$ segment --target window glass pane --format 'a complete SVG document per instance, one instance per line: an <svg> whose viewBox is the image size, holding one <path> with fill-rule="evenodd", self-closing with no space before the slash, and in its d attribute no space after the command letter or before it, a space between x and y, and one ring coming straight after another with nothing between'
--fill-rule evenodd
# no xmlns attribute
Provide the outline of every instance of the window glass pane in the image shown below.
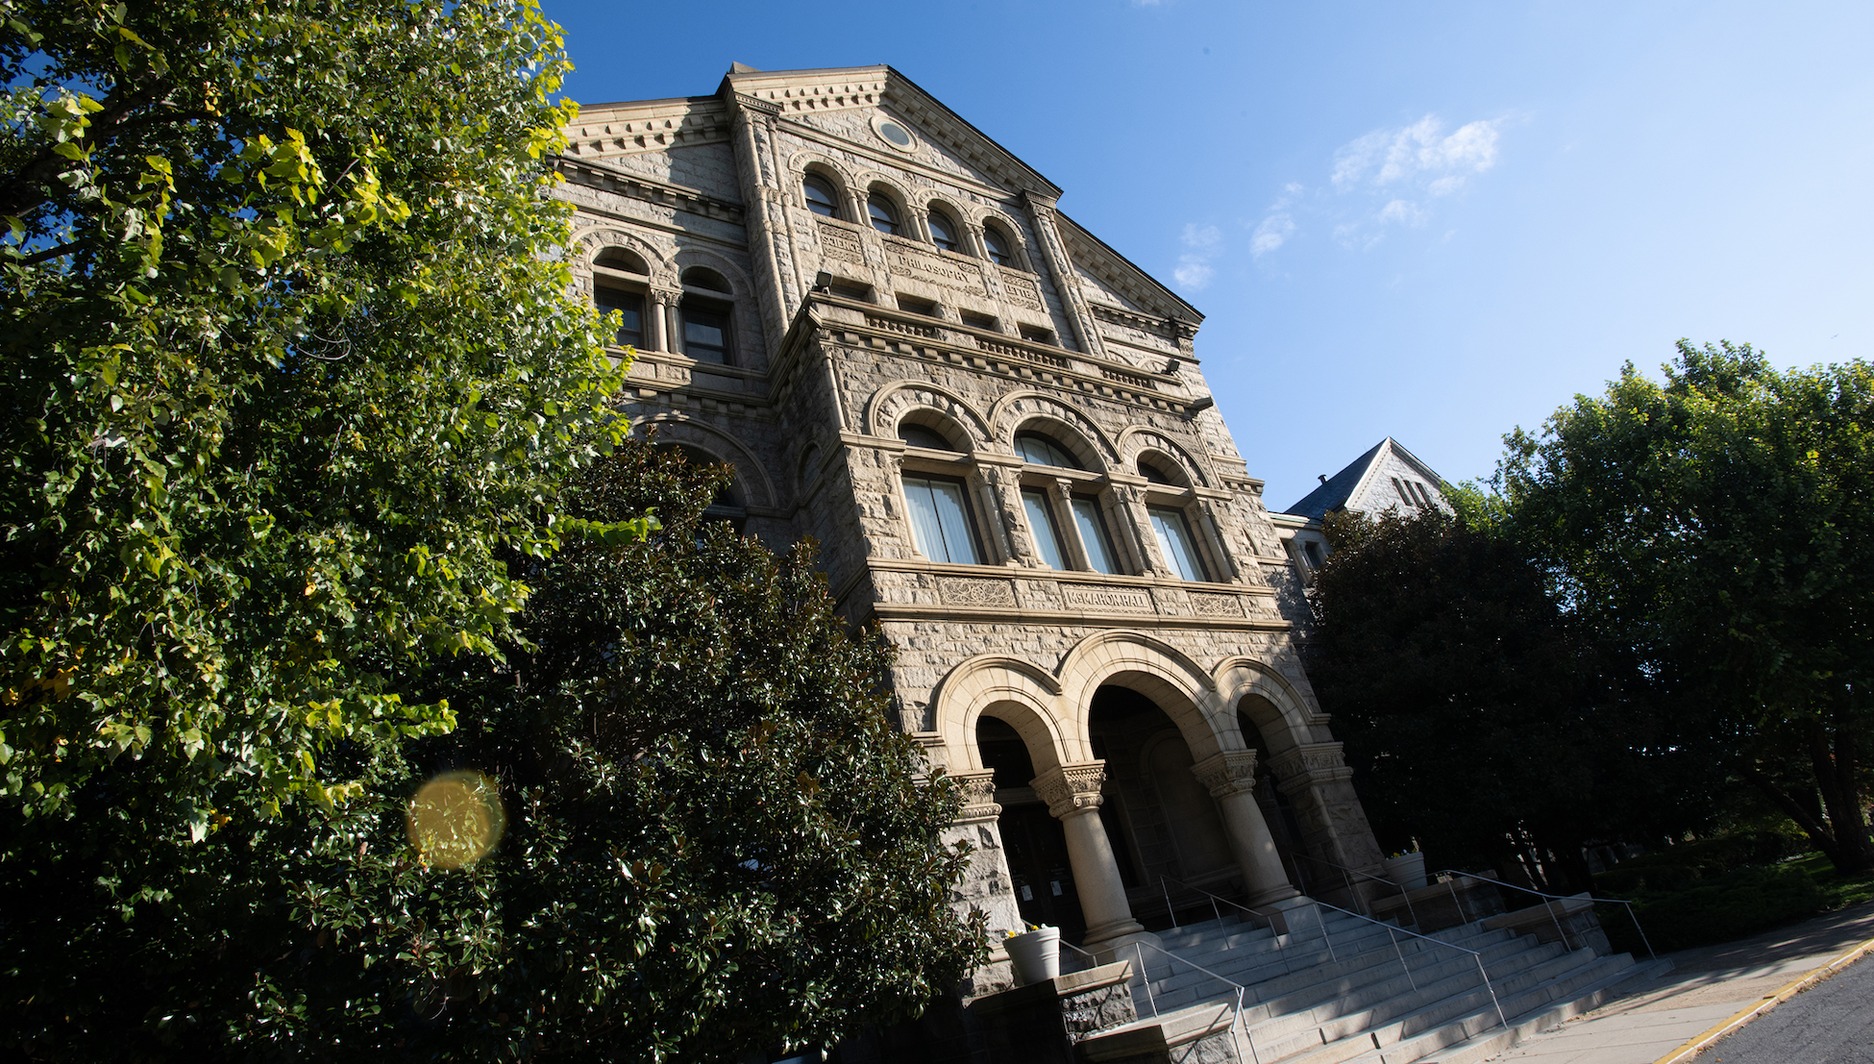
<svg viewBox="0 0 1874 1064"><path fill-rule="evenodd" d="M906 476L904 482L906 497L910 507L914 541L920 553L935 561L971 564L981 564L973 536L970 531L963 484L949 479Z"/></svg>
<svg viewBox="0 0 1874 1064"><path fill-rule="evenodd" d="M687 303L682 307L683 331L683 354L700 361L727 364L730 353L729 315L724 311Z"/></svg>
<svg viewBox="0 0 1874 1064"><path fill-rule="evenodd" d="M929 213L928 221L933 243L945 250L956 251L959 245L955 235L955 229L948 218L939 211L934 210Z"/></svg>
<svg viewBox="0 0 1874 1064"><path fill-rule="evenodd" d="M1119 572L1101 516L1097 499L1075 496L1071 503L1077 529L1092 569L1105 574L1115 574Z"/></svg>
<svg viewBox="0 0 1874 1064"><path fill-rule="evenodd" d="M867 206L871 221L875 229L888 234L897 234L901 230L897 210L891 203L878 194L868 197Z"/></svg>
<svg viewBox="0 0 1874 1064"><path fill-rule="evenodd" d="M622 321L614 342L620 346L642 347L644 342L643 325L643 300L640 294L607 287L600 287L595 290L595 304L601 312L616 310L620 312Z"/></svg>
<svg viewBox="0 0 1874 1064"><path fill-rule="evenodd" d="M1024 509L1036 547L1045 564L1054 569L1063 570L1069 568L1061 540L1043 491L1036 489L1024 489L1021 493Z"/></svg>
<svg viewBox="0 0 1874 1064"><path fill-rule="evenodd" d="M1162 553L1182 580L1201 581L1208 579L1183 515L1177 511L1159 508L1149 508L1148 513Z"/></svg>
<svg viewBox="0 0 1874 1064"><path fill-rule="evenodd" d="M815 214L830 217L838 217L836 194L831 185L822 178L810 175L803 180L803 188L808 208Z"/></svg>
<svg viewBox="0 0 1874 1064"><path fill-rule="evenodd" d="M1015 444L1019 455L1027 462L1063 468L1080 469L1081 465L1058 444L1044 436L1034 433L1019 433L1015 438Z"/></svg>
<svg viewBox="0 0 1874 1064"><path fill-rule="evenodd" d="M922 448L949 451L957 450L948 440L936 430L924 425L912 424L900 425L899 432L900 439L909 445Z"/></svg>
<svg viewBox="0 0 1874 1064"><path fill-rule="evenodd" d="M1007 266L1013 265L1013 259L1009 244L1006 238L995 227L986 227L983 234L985 249L990 259L997 264Z"/></svg>

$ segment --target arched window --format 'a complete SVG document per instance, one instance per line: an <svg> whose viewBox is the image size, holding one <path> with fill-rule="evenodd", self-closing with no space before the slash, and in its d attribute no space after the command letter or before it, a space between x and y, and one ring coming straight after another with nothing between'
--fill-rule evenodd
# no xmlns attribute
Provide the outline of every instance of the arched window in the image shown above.
<svg viewBox="0 0 1874 1064"><path fill-rule="evenodd" d="M1079 569L1111 574L1124 572L1108 529L1099 485L1086 477L1063 476L1061 471L1084 472L1084 466L1058 441L1036 431L1022 431L1014 437L1015 448L1024 461L1037 468L1023 471L1022 504L1036 550L1045 565L1058 570Z"/></svg>
<svg viewBox="0 0 1874 1064"><path fill-rule="evenodd" d="M957 235L959 231L955 223L945 211L933 205L928 215L928 224L933 244L944 250L955 252L960 250L960 243Z"/></svg>
<svg viewBox="0 0 1874 1064"><path fill-rule="evenodd" d="M691 267L682 273L684 291L679 307L681 327L680 345L684 355L701 362L728 364L734 362L733 318L730 285L719 273L704 267Z"/></svg>
<svg viewBox="0 0 1874 1064"><path fill-rule="evenodd" d="M895 235L901 233L902 225L900 213L895 203L882 192L874 190L868 197L867 202L868 213L873 227L883 233Z"/></svg>
<svg viewBox="0 0 1874 1064"><path fill-rule="evenodd" d="M803 193L809 210L814 214L835 218L840 217L839 194L833 183L818 174L807 173L802 180Z"/></svg>
<svg viewBox="0 0 1874 1064"><path fill-rule="evenodd" d="M1191 479L1185 469L1166 455L1156 453L1139 456L1138 469L1148 482L1146 497L1148 519L1161 554L1167 566L1181 579L1189 581L1208 581L1214 578L1194 530L1200 520Z"/></svg>
<svg viewBox="0 0 1874 1064"><path fill-rule="evenodd" d="M984 225L983 236L985 252L994 263L1003 266L1018 266L1014 252L1014 242L998 223L991 222Z"/></svg>
<svg viewBox="0 0 1874 1064"><path fill-rule="evenodd" d="M649 270L643 259L625 248L609 247L600 251L594 259L593 303L602 312L618 311L621 321L613 341L618 347L644 348L649 337L646 331L646 301L645 296Z"/></svg>
<svg viewBox="0 0 1874 1064"><path fill-rule="evenodd" d="M956 451L958 450L942 432L928 425L909 423L899 425L899 438L908 445L931 450Z"/></svg>
<svg viewBox="0 0 1874 1064"><path fill-rule="evenodd" d="M931 453L906 455L901 479L914 546L919 553L930 560L958 564L984 564L985 558L970 498L967 458L944 430L924 421L900 421L897 436L910 447Z"/></svg>

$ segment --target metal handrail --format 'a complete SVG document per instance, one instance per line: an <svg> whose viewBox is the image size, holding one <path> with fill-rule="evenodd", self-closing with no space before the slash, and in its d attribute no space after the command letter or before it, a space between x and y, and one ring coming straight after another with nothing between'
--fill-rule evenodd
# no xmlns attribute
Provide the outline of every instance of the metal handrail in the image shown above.
<svg viewBox="0 0 1874 1064"><path fill-rule="evenodd" d="M1207 897L1211 902L1217 921L1221 923L1219 903L1244 911L1265 921L1274 935L1274 918L1269 914L1218 895L1173 877L1166 876L1161 873L1161 891L1165 894L1168 912L1171 912L1170 897L1165 884L1175 883L1185 890ZM1286 952L1288 947L1277 941L1276 948L1281 955L1285 972L1292 973L1293 969ZM1324 924L1320 924L1323 939L1332 961L1337 959ZM1171 917L1174 929L1179 926L1174 913Z"/></svg>
<svg viewBox="0 0 1874 1064"><path fill-rule="evenodd" d="M1247 1043L1252 1064L1259 1064L1259 1055L1242 1019L1242 1013L1247 987L1183 957L1156 945L1135 939L1132 944L1139 962L1138 974L1145 987L1154 1018L1160 1016L1142 952L1144 948L1150 948L1170 959L1234 988L1235 994L1231 1025L1233 1041L1237 1048L1237 1059L1242 1060L1242 1050Z"/></svg>
<svg viewBox="0 0 1874 1064"><path fill-rule="evenodd" d="M1409 930L1315 899L1314 904L1381 927L1386 929L1398 959L1414 991L1418 989L1414 978L1395 937L1399 932L1436 945L1470 955L1475 963L1504 1029L1510 1029L1500 1001L1484 965L1481 952L1414 931Z"/></svg>
<svg viewBox="0 0 1874 1064"><path fill-rule="evenodd" d="M1364 907L1366 902L1353 887L1351 876L1357 876L1365 880L1379 883L1391 889L1398 890L1406 907L1412 926L1417 927L1421 926L1410 898L1410 892L1404 885L1387 878L1346 866L1331 860L1304 853L1295 853L1295 857L1329 866L1342 872L1350 896L1359 904Z"/></svg>
<svg viewBox="0 0 1874 1064"><path fill-rule="evenodd" d="M1473 873L1450 869L1436 873L1441 876L1459 876L1504 888L1520 891L1541 897L1548 901L1567 901L1583 899L1596 904L1618 904L1623 906L1647 950L1650 958L1657 957L1635 913L1631 902L1623 899L1596 897L1587 892L1570 895L1559 895L1505 882ZM1556 923L1564 947L1568 946L1566 931L1562 926L1554 906L1546 905L1549 913Z"/></svg>

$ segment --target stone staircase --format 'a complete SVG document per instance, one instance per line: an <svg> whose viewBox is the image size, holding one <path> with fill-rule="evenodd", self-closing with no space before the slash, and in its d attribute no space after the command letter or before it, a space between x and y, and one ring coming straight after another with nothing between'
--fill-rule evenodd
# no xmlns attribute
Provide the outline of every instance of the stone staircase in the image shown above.
<svg viewBox="0 0 1874 1064"><path fill-rule="evenodd" d="M1231 1059L1258 1064L1398 1064L1413 1061L1472 1064L1500 1052L1521 1037L1602 1003L1613 985L1640 974L1630 956L1606 956L1470 922L1435 933L1436 943L1396 928L1322 908L1301 911L1292 931L1279 935L1243 922L1215 921L1161 933L1163 952L1145 945L1115 957L1134 961L1132 995L1141 1020L1081 1041L1082 1058L1095 1061L1166 1061ZM1245 986L1240 1027L1235 1019L1236 990L1229 982Z"/></svg>

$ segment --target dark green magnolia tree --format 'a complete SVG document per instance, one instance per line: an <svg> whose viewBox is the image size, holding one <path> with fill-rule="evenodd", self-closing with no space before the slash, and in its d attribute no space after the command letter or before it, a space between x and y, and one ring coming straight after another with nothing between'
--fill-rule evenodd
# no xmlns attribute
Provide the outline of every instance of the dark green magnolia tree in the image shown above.
<svg viewBox="0 0 1874 1064"><path fill-rule="evenodd" d="M1347 749L1366 808L1383 843L1399 849L1415 838L1443 862L1493 862L1520 852L1538 856L1556 885L1587 889L1583 843L1641 832L1668 810L1640 793L1666 769L1645 763L1644 718L1633 713L1610 665L1546 594L1543 575L1483 512L1480 493L1454 493L1470 520L1433 510L1405 516L1330 515L1326 528L1333 548L1312 591L1315 624L1305 647L1310 676Z"/></svg>
<svg viewBox="0 0 1874 1064"><path fill-rule="evenodd" d="M1658 383L1627 367L1602 396L1583 396L1553 415L1539 433L1515 432L1500 477L1518 534L1547 566L1565 603L1582 621L1626 647L1686 729L1707 736L1715 749L1704 787L1713 798L1733 779L1758 787L1843 870L1874 869L1874 849L1865 815L1874 690L1874 367L1862 362L1781 372L1747 346L1682 344Z"/></svg>
<svg viewBox="0 0 1874 1064"><path fill-rule="evenodd" d="M515 648L498 668L459 668L448 681L463 721L455 735L425 744L430 766L471 766L494 774L510 807L510 834L494 856L444 888L488 900L488 958L474 963L434 1022L478 1057L519 1045L542 1057L687 1061L734 1060L751 1048L831 1042L863 1025L901 1018L955 987L986 946L980 917L960 919L947 900L967 857L940 839L960 800L946 780L920 782L920 753L888 725L883 642L848 638L805 546L783 558L701 515L721 475L699 476L676 452L633 442L584 476L571 502L575 515L607 527L654 508L663 526L649 544L579 539L530 572L539 587L523 619L528 649Z"/></svg>

